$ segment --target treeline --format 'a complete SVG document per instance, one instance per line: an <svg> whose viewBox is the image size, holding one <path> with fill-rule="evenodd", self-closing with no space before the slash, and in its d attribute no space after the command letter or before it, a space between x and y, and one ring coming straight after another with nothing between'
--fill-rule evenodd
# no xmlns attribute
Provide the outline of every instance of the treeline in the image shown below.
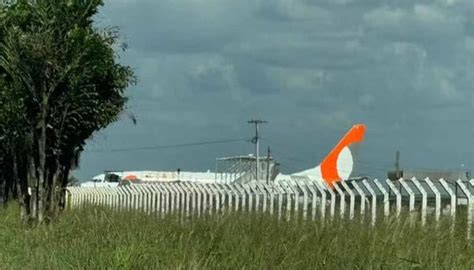
<svg viewBox="0 0 474 270"><path fill-rule="evenodd" d="M78 165L80 155L87 140L97 131L117 120L124 108L127 100L123 92L134 80L133 71L127 66L120 65L117 61L118 56L113 48L126 47L119 44L117 28L98 29L93 24L93 17L103 4L101 0L44 0L42 1L19 1L15 4L0 6L0 180L3 187L3 199L17 198L21 207L21 215L24 220L43 222L49 216L54 215L63 208L64 189L67 184L70 171Z"/></svg>

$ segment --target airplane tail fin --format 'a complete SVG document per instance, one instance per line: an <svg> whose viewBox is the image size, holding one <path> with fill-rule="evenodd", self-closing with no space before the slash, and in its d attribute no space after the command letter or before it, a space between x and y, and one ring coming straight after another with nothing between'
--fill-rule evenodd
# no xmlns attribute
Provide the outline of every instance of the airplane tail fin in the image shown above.
<svg viewBox="0 0 474 270"><path fill-rule="evenodd" d="M342 138L334 148L329 153L324 159L319 166L296 174L294 175L304 175L323 179L329 187L332 187L334 183L350 177L353 169L353 161L352 154L349 147L351 144L363 141L366 128L364 124L357 124L352 127Z"/></svg>

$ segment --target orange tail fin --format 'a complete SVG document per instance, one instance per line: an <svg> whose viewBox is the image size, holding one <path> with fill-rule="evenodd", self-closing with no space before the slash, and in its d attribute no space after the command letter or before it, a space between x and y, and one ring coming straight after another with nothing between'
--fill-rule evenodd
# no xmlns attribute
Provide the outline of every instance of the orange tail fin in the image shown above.
<svg viewBox="0 0 474 270"><path fill-rule="evenodd" d="M339 156L344 149L345 148L352 144L361 142L364 138L366 127L362 124L358 124L353 126L339 142L330 152L323 161L320 166L322 178L331 188L335 182L341 181L342 177L341 179L338 169L338 162Z"/></svg>

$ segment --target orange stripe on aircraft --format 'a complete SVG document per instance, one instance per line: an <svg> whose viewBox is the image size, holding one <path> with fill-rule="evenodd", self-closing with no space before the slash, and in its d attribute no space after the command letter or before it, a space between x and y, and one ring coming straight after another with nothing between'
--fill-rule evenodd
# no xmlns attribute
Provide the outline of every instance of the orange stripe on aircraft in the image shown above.
<svg viewBox="0 0 474 270"><path fill-rule="evenodd" d="M341 180L341 178L338 173L337 166L337 161L340 154L344 147L348 146L353 143L357 143L362 141L364 137L366 127L362 124L358 124L353 126L348 132L331 151L322 162L320 167L321 169L322 176L326 183L332 188L334 182L337 182Z"/></svg>

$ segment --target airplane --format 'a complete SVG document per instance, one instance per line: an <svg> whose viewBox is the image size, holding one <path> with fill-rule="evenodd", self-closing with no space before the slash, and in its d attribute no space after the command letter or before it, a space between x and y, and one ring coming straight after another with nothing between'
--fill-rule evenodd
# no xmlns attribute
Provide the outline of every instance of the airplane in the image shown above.
<svg viewBox="0 0 474 270"><path fill-rule="evenodd" d="M348 179L351 177L354 165L354 160L350 148L352 144L363 142L365 136L366 128L365 124L356 124L349 130L329 153L319 165L313 168L287 175L281 174L277 175L275 181L297 179L300 177L306 177L313 181L319 183L322 188L328 187L333 188L334 183Z"/></svg>
<svg viewBox="0 0 474 270"><path fill-rule="evenodd" d="M275 182L287 180L296 180L304 178L318 183L321 188L332 188L334 183L351 178L354 162L350 147L353 144L362 142L364 139L366 128L364 124L355 124L349 130L323 160L320 165L303 171L285 175L281 173L277 174L273 181ZM90 181L82 183L81 186L88 187L110 187L117 186L121 184L140 183L173 182L219 183L216 179L216 173L209 170L206 172L187 172L178 170L173 172L167 171L120 171L110 172L96 176ZM114 174L116 177L109 177Z"/></svg>

